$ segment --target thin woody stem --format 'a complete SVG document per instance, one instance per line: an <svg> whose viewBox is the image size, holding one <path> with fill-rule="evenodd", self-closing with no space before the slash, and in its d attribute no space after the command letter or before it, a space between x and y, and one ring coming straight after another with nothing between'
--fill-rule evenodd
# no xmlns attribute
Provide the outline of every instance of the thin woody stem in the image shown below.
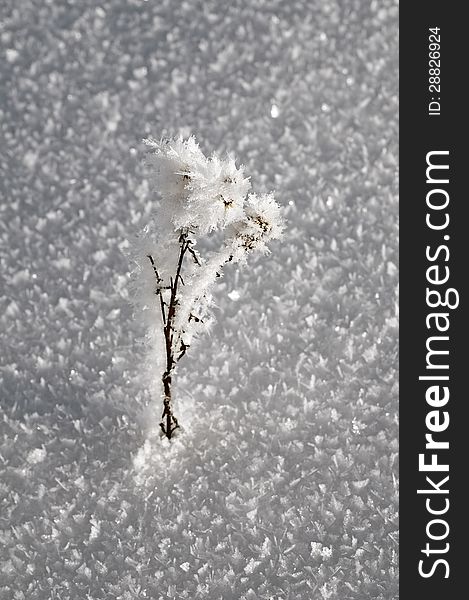
<svg viewBox="0 0 469 600"><path fill-rule="evenodd" d="M172 412L171 402L172 398L171 387L172 380L171 373L177 361L174 356L173 341L173 324L176 313L177 297L178 285L180 281L184 284L181 273L184 257L190 243L187 239L187 232L182 232L179 239L180 245L179 255L175 277L170 279L170 287L171 291L167 316L163 329L164 331L166 351L166 369L162 379L164 390L164 408L162 417L163 421L160 425L161 429L168 439L171 439L173 432L179 427L178 422Z"/></svg>
<svg viewBox="0 0 469 600"><path fill-rule="evenodd" d="M159 295L160 299L160 303L161 311L162 315L163 325L166 325L166 319L165 310L164 306L165 306L162 294L160 288L157 288L156 294ZM152 255L147 255L150 261L157 281L157 286L162 280L162 278L160 277L158 272L153 258Z"/></svg>
<svg viewBox="0 0 469 600"><path fill-rule="evenodd" d="M188 250L192 256L194 260L195 263L200 266L201 264L194 249L189 246L191 245L188 245ZM190 242L187 243L190 244Z"/></svg>
<svg viewBox="0 0 469 600"><path fill-rule="evenodd" d="M198 265L200 263L194 250L190 247L191 241L187 239L189 232L183 230L180 235L179 240L180 248L176 271L174 278L170 278L170 286L159 286L163 280L159 274L154 260L151 255L147 255L151 263L157 282L157 289L155 293L159 296L163 322L163 331L165 340L166 360L166 368L162 378L164 393L162 420L160 424L161 430L168 439L171 439L173 433L179 426L178 421L172 411L172 392L171 388L172 380L172 372L175 365L184 354L188 346L182 343L179 355L175 356L176 349L174 346L174 321L176 314L178 286L180 282L184 286L184 281L181 274L184 257L188 250ZM162 292L163 289L171 290L169 304L165 303ZM176 345L180 340L180 336L176 336ZM167 312L164 310L167 305Z"/></svg>

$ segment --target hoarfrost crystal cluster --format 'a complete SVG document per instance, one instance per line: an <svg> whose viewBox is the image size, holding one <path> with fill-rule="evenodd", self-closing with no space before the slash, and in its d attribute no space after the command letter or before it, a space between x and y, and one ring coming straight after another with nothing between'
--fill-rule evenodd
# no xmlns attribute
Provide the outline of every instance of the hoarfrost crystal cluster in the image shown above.
<svg viewBox="0 0 469 600"><path fill-rule="evenodd" d="M149 342L153 351L152 360L161 370L163 397L162 434L170 439L180 425L173 413L171 385L175 367L191 345L195 336L211 323L212 285L221 274L225 263L243 263L251 252L268 252L268 242L281 237L283 225L280 209L271 193L259 195L251 192L251 184L242 167L237 167L233 156L220 157L214 154L208 157L203 154L194 137L180 138L160 141L144 140L150 150L146 162L150 172L153 189L160 195L160 205L133 245L133 298L137 307L147 320ZM216 231L222 231L224 235L218 248L202 255L196 246L200 239Z"/></svg>

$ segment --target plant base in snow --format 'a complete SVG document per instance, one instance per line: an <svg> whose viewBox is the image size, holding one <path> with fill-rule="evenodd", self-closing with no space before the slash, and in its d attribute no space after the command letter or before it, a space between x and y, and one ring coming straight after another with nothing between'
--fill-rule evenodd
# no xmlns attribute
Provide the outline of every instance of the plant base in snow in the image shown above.
<svg viewBox="0 0 469 600"><path fill-rule="evenodd" d="M180 428L178 422L176 418L172 413L171 404L169 399L165 398L164 402L164 409L162 415L162 420L160 424L160 427L162 431L162 435L167 437L170 440L173 436L175 430Z"/></svg>

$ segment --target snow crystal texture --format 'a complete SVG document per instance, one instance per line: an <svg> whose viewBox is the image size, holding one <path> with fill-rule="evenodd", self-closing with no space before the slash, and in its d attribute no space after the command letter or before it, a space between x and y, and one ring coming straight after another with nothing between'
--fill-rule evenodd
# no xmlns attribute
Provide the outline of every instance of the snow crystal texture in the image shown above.
<svg viewBox="0 0 469 600"><path fill-rule="evenodd" d="M397 599L397 4L395 0L230 1L94 0L3 0L0 9L0 174L0 600L208 599L215 600ZM133 316L128 301L128 263L125 240L145 222L153 207L144 174L142 138L192 134L199 140L205 153L231 151L244 164L259 194L273 189L288 222L284 241L272 244L272 254L252 260L247 267L228 266L215 291L216 324L195 350L181 361L176 377L177 413L186 431L170 445L160 440L149 385L139 374L144 324Z"/></svg>

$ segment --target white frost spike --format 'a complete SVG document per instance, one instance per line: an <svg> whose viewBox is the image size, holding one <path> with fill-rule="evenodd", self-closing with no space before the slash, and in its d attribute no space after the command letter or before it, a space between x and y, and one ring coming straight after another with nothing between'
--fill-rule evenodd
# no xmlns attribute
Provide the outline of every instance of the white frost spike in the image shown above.
<svg viewBox="0 0 469 600"><path fill-rule="evenodd" d="M148 154L145 161L148 168L153 189L158 192L162 199L162 203L159 217L164 221L170 221L174 224L184 219L187 209L186 203L188 199L190 181L206 167L207 159L199 147L193 136L185 140L181 137L171 140L163 140L159 142L145 138L144 143L153 151Z"/></svg>
<svg viewBox="0 0 469 600"><path fill-rule="evenodd" d="M282 235L284 227L283 219L280 214L280 208L274 199L273 193L260 195L249 194L244 209L245 215L243 220L232 224L231 242L233 249L233 253L235 261L245 260L246 254L252 251L268 252L267 244L272 240L279 239Z"/></svg>
<svg viewBox="0 0 469 600"><path fill-rule="evenodd" d="M193 136L185 140L181 137L171 140L164 140L157 142L151 139L145 139L144 143L154 151L147 156L146 162L152 175L152 182L156 190L167 200L182 200L186 194L186 188L190 175L199 171L207 160L198 145Z"/></svg>
<svg viewBox="0 0 469 600"><path fill-rule="evenodd" d="M150 170L153 186L163 199L164 217L169 217L176 229L185 228L196 230L198 234L205 234L215 229L222 228L231 223L242 218L244 199L250 188L249 179L244 177L243 168L236 168L234 156L228 155L224 160L213 154L208 160L200 149L193 136L186 140L180 138L159 142L149 139L144 141L153 151L147 156L146 163Z"/></svg>
<svg viewBox="0 0 469 600"><path fill-rule="evenodd" d="M199 171L193 173L187 186L189 191L187 199L187 211L175 221L175 226L196 228L199 234L204 234L216 229L223 228L233 222L242 218L243 214L243 205L245 197L250 188L250 180L244 177L242 168L237 168L233 157L229 156L223 161L214 155L202 165Z"/></svg>
<svg viewBox="0 0 469 600"><path fill-rule="evenodd" d="M172 378L177 364L192 344L197 335L211 324L212 287L227 263L244 261L251 251L266 252L269 241L280 237L283 225L279 207L271 194L248 194L251 185L242 168L236 166L234 156L228 155L222 159L215 154L208 158L201 151L193 136L185 140L180 137L173 140L163 141L144 140L152 151L146 159L155 189L161 197L155 213L131 246L130 255L134 263L132 275L132 298L147 327L147 341L150 349L148 360L149 371L160 370L163 395L162 433L169 439L180 426L172 411ZM197 240L215 230L222 230L225 234L220 247L204 257L197 250ZM255 511L251 511L250 518L255 518Z"/></svg>

